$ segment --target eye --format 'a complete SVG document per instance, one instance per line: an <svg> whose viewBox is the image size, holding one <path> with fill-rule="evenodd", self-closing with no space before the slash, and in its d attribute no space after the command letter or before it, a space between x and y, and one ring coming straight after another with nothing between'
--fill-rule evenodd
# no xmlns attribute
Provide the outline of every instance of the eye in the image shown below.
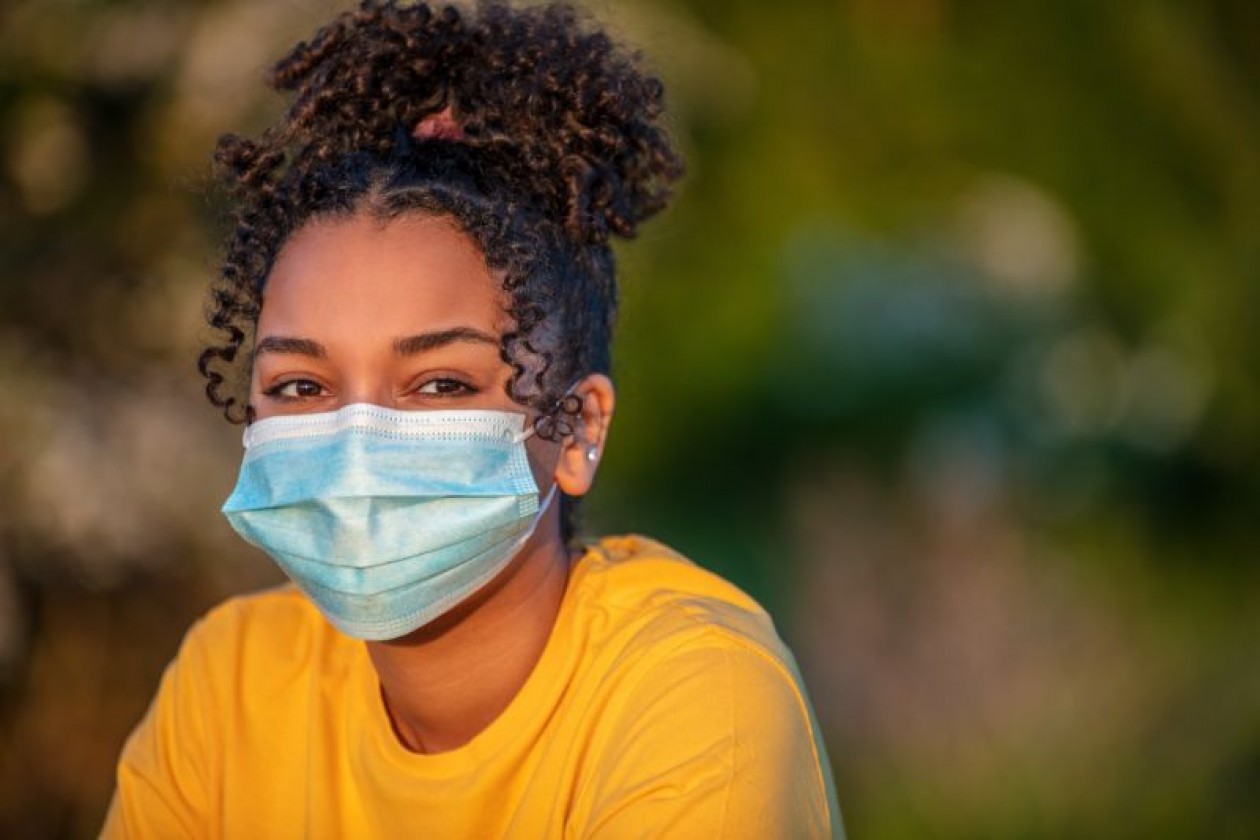
<svg viewBox="0 0 1260 840"><path fill-rule="evenodd" d="M264 395L283 400L293 400L314 398L322 395L324 389L320 384L311 380L295 379L278 383L264 391Z"/></svg>
<svg viewBox="0 0 1260 840"><path fill-rule="evenodd" d="M430 396L448 397L459 396L475 393L475 389L463 381L448 377L440 377L425 381L415 392Z"/></svg>

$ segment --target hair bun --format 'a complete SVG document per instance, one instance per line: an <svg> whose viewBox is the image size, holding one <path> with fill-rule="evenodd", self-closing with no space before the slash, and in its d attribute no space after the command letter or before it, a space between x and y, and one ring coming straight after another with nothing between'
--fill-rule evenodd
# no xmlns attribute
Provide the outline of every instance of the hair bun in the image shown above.
<svg viewBox="0 0 1260 840"><path fill-rule="evenodd" d="M638 224L666 206L672 182L682 174L682 163L662 123L663 84L641 68L641 55L624 50L567 3L515 9L495 0L465 12L449 6L436 13L427 3L404 6L390 0L366 0L356 12L343 14L309 41L301 43L273 67L272 82L277 89L295 91L294 101L272 138L300 155L324 158L356 151L390 151L398 141L399 125L418 140L457 141L481 151L487 176L511 188L562 224L569 238L579 243L605 243L611 235L634 237ZM234 174L249 178L248 164Z"/></svg>

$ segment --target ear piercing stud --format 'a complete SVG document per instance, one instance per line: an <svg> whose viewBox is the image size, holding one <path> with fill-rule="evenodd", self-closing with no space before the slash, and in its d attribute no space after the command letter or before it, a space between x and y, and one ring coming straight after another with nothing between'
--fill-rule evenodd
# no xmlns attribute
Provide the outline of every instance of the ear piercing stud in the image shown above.
<svg viewBox="0 0 1260 840"><path fill-rule="evenodd" d="M598 458L598 448L593 446L588 449L586 453L586 457L589 462L595 462Z"/></svg>

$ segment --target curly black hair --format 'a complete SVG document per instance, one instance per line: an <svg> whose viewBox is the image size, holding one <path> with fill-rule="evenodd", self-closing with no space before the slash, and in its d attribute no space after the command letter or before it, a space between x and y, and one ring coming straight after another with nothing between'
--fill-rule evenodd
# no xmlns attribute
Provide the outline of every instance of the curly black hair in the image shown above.
<svg viewBox="0 0 1260 840"><path fill-rule="evenodd" d="M514 370L506 389L517 403L535 409L538 434L553 441L573 432L564 390L585 373L609 373L617 291L610 236L633 237L639 223L663 209L683 166L663 124L663 84L641 68L641 56L620 46L567 3L516 8L495 0L466 8L367 0L355 11L343 13L281 59L271 71L271 86L294 94L282 119L253 140L230 134L219 138L214 157L236 211L220 276L212 291L208 322L222 340L204 349L198 361L209 399L233 422L249 421L253 411L242 397L248 381L249 352L270 269L285 239L312 219L367 213L386 219L413 212L448 217L473 239L502 283L514 328L501 338L501 356ZM561 522L566 541L574 532L574 499L564 499ZM454 124L457 131L418 132L418 126L436 120Z"/></svg>

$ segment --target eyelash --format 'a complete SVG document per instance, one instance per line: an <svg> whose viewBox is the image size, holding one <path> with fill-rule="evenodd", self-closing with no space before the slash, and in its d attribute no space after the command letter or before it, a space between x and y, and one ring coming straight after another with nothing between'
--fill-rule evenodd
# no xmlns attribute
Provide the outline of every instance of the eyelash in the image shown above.
<svg viewBox="0 0 1260 840"><path fill-rule="evenodd" d="M291 395L280 393L291 386L312 385L323 391L323 386L311 379L290 379L279 382L263 391L264 395L282 402L295 402L300 400L317 398L321 394L307 395Z"/></svg>
<svg viewBox="0 0 1260 840"><path fill-rule="evenodd" d="M469 395L477 393L477 389L465 381L450 376L441 376L427 380L412 392L439 398L450 398ZM453 392L443 391L426 392L422 390L431 385L440 385L454 385L458 388Z"/></svg>
<svg viewBox="0 0 1260 840"><path fill-rule="evenodd" d="M426 380L420 385L412 390L412 393L441 399L465 396L477 393L477 389L468 383L454 377L444 376ZM308 399L316 399L324 394L297 394L293 395L281 393L287 388L293 386L312 385L321 391L326 390L319 383L309 379L290 379L279 382L263 391L265 396L284 402L295 402ZM429 393L423 390L431 385L439 389L443 387L456 386L453 390L435 390Z"/></svg>

